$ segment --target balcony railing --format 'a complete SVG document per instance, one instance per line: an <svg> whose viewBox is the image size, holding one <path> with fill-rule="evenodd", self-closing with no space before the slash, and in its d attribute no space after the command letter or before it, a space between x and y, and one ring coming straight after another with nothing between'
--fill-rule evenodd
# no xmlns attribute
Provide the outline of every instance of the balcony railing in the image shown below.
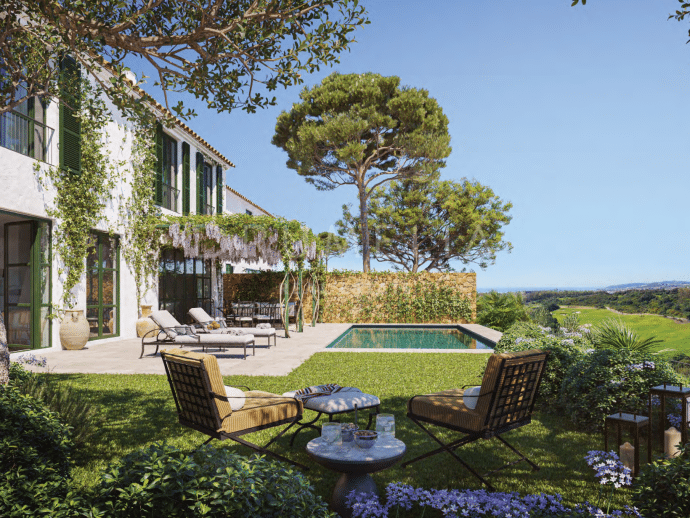
<svg viewBox="0 0 690 518"><path fill-rule="evenodd" d="M214 205L207 204L203 206L203 214L207 215L211 215L215 214L215 209Z"/></svg>
<svg viewBox="0 0 690 518"><path fill-rule="evenodd" d="M16 111L11 111L0 114L0 146L33 158L50 163L49 151L54 135L54 130L46 125Z"/></svg>
<svg viewBox="0 0 690 518"><path fill-rule="evenodd" d="M178 202L180 190L172 186L163 183L161 186L162 196L162 201L161 206L175 212L178 212Z"/></svg>

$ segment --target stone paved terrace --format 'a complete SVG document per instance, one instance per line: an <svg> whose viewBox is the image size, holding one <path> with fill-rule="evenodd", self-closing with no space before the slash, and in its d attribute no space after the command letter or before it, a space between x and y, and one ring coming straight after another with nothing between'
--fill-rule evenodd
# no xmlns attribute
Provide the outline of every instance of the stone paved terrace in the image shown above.
<svg viewBox="0 0 690 518"><path fill-rule="evenodd" d="M400 351L388 349L326 349L326 346L346 330L352 324L319 324L314 328L306 326L303 333L291 332L291 339L284 338L282 330L278 330L277 346L267 347L265 338L257 338L256 356L252 356L249 348L247 359L242 359L241 349L227 349L223 351L211 351L218 359L222 375L258 375L281 376L288 374L317 352L324 351L335 354L342 352L380 352L395 353ZM153 356L156 346L147 345L143 358L139 359L141 351L141 339L127 339L98 343L89 342L83 350L74 351L66 350L33 351L34 355L47 357L49 371L57 373L157 374L164 374L164 367L159 355ZM464 349L462 350L405 350L404 352L478 353L483 354L493 352L489 349ZM15 360L23 353L13 353L10 359ZM480 326L471 330L479 335L482 331ZM44 373L46 369L35 369Z"/></svg>

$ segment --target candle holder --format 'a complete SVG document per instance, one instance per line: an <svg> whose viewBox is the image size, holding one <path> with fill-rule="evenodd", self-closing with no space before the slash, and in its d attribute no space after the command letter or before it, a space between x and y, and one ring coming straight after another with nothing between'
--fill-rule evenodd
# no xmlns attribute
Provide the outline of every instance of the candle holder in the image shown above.
<svg viewBox="0 0 690 518"><path fill-rule="evenodd" d="M634 461L634 466L632 470L632 477L636 476L639 472L640 456L640 430L649 427L650 421L648 417L632 413L617 412L617 413L610 415L605 418L604 443L604 451L608 451L609 425L615 425L616 431L616 451L622 445L622 427L627 426L633 431ZM650 442L647 451L647 461L651 464L651 428L648 434L650 438Z"/></svg>
<svg viewBox="0 0 690 518"><path fill-rule="evenodd" d="M664 383L663 385L656 386L649 390L649 409L650 423L649 446L650 452L652 448L652 438L655 429L653 421L652 402L653 396L657 396L660 401L660 416L658 430L659 447L661 452L664 453L664 433L666 428L667 420L665 404L667 398L677 398L681 399L681 421L680 425L681 439L682 444L688 443L688 400L690 400L690 387L676 386Z"/></svg>

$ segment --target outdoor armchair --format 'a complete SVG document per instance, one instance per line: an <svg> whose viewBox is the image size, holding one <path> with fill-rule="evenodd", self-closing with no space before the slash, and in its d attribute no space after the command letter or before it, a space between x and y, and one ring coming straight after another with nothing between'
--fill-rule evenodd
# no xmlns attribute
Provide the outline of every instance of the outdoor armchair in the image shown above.
<svg viewBox="0 0 690 518"><path fill-rule="evenodd" d="M291 397L284 397L266 392L250 390L243 392L235 388L224 386L217 359L211 355L173 349L161 351L166 373L174 398L180 424L198 431L210 437L204 444L214 439L224 440L230 439L262 453L267 454L305 469L306 467L267 449L274 442L301 420L303 409L302 403ZM240 436L254 432L284 425L288 425L264 446L260 446L245 440ZM233 410L231 405L236 398L244 402L234 406L239 409Z"/></svg>
<svg viewBox="0 0 690 518"><path fill-rule="evenodd" d="M201 346L205 352L208 347L227 348L243 348L245 360L247 355L247 346L251 345L255 355L255 338L253 334L240 335L218 334L197 334L191 326L181 324L166 310L153 311L150 317L158 327L146 333L142 338L142 348L140 358L143 357L145 345L156 345L155 355L161 345L176 346L194 345Z"/></svg>
<svg viewBox="0 0 690 518"><path fill-rule="evenodd" d="M536 350L511 353L493 354L489 359L482 381L481 387L475 390L453 389L431 394L415 396L408 401L408 417L441 446L440 447L404 463L402 467L444 451L451 455L490 489L495 489L484 477L524 460L536 471L540 468L511 445L502 437L504 433L530 423L535 400L542 377L548 353ZM490 439L495 437L519 456L517 460L492 471L481 475L465 462L454 450L479 439ZM446 444L429 430L428 424L462 433L463 437Z"/></svg>
<svg viewBox="0 0 690 518"><path fill-rule="evenodd" d="M222 334L227 334L239 332L246 332L256 337L266 337L270 347L270 338L273 337L274 341L273 345L277 345L277 337L275 328L254 328L250 330L239 327L227 327L224 321L221 319L216 320L211 318L203 308L191 308L188 313L196 322L196 327L199 333ZM211 322L217 322L219 327L215 329L210 329Z"/></svg>

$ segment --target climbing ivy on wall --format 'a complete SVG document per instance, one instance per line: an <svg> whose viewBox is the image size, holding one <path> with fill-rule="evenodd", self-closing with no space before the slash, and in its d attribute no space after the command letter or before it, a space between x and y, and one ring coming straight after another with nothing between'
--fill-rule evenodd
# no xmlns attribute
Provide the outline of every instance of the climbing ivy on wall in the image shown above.
<svg viewBox="0 0 690 518"><path fill-rule="evenodd" d="M115 161L107 154L108 136L104 130L109 118L109 112L88 81L81 81L80 110L74 115L81 121L81 173L75 173L59 167L49 167L43 170L44 176L40 176L41 168L37 161L34 167L44 188L48 188L50 182L56 193L53 204L47 206L46 211L49 216L56 218L58 222L54 230L54 246L61 260L57 271L63 278L62 283L63 291L61 303L64 309L72 308L76 301L72 291L84 273L89 244L89 235L92 229L96 228L103 218L105 209L112 196L113 189L120 177L119 168L123 163Z"/></svg>
<svg viewBox="0 0 690 518"><path fill-rule="evenodd" d="M124 225L123 255L135 278L137 297L137 307L139 307L146 292L155 286L159 264L161 231L157 226L161 221L160 211L155 202L152 187L154 183L157 159L154 145L155 125L143 117L135 121L130 161L131 167L131 192L128 198L120 201L120 217Z"/></svg>
<svg viewBox="0 0 690 518"><path fill-rule="evenodd" d="M325 294L322 299L322 320L327 322L378 323L441 323L472 322L474 289L468 293L467 287L455 285L452 281L454 275L459 279L466 274L442 274L450 277L448 283L438 283L435 277L417 273L395 272L371 272L365 275L360 272L346 272L336 271L326 275L326 283ZM359 289L351 289L358 284Z"/></svg>

